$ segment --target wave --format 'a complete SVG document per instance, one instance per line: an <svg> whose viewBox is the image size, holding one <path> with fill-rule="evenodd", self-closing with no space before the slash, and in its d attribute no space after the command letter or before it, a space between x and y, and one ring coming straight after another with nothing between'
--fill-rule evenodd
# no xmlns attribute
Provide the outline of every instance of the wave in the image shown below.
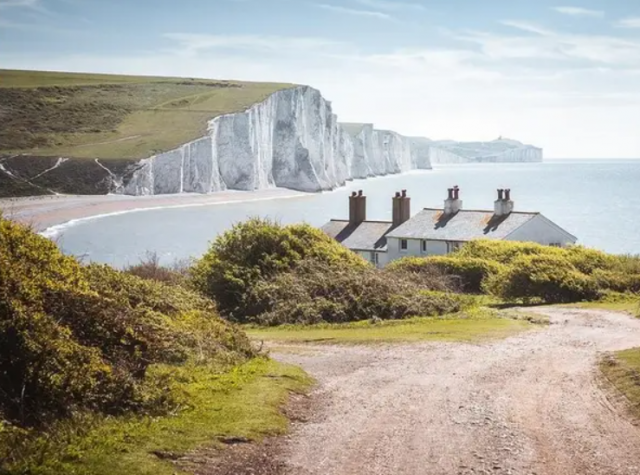
<svg viewBox="0 0 640 475"><path fill-rule="evenodd" d="M163 210L166 209L174 209L235 204L286 199L306 197L308 194L300 192L292 192L296 194L254 198L250 198L239 200L228 200L212 202L175 204L140 208L134 208L89 216L70 220L63 223L51 226L38 233L41 236L51 239L58 237L70 228L77 226L83 223L110 217L133 213Z"/></svg>

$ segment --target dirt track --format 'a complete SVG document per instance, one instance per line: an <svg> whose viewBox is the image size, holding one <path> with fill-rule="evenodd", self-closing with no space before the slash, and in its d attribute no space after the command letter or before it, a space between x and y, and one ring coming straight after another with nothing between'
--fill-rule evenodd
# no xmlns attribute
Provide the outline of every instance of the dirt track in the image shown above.
<svg viewBox="0 0 640 475"><path fill-rule="evenodd" d="M640 474L640 431L618 405L609 401L610 390L598 384L596 365L600 352L640 346L640 321L616 313L555 308L538 310L551 318L552 324L548 329L526 333L502 341L479 344L428 344L374 347L304 347L302 351L274 355L280 360L301 365L320 382L313 397L319 401L319 408L309 422L298 425L279 451L278 472L294 475L442 474L631 475Z"/></svg>

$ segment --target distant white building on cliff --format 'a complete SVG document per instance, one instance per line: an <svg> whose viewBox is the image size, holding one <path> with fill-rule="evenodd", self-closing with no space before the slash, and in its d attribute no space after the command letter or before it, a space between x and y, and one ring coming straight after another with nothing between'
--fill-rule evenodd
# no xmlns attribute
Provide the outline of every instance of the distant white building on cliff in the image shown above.
<svg viewBox="0 0 640 475"><path fill-rule="evenodd" d="M498 199L494 202L494 210L463 210L459 187L450 188L442 209L426 208L411 218L410 199L404 190L392 198L392 221L367 221L366 216L366 198L361 191L349 196L349 220L332 220L321 228L330 236L379 267L397 259L409 256L445 255L456 250L466 242L478 239L489 239L532 242L547 245L564 247L576 243L577 238L538 212L514 212L514 203L511 198L511 190L498 190Z"/></svg>

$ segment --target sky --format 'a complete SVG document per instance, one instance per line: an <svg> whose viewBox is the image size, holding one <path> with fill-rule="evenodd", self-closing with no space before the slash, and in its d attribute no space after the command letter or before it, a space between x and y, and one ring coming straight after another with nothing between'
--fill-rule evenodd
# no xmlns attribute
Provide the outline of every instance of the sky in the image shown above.
<svg viewBox="0 0 640 475"><path fill-rule="evenodd" d="M151 0L0 0L0 68L179 76L308 84L322 91L342 121L374 123L376 127L433 139L490 140L503 136L544 147L547 158L640 158L640 0Z"/></svg>

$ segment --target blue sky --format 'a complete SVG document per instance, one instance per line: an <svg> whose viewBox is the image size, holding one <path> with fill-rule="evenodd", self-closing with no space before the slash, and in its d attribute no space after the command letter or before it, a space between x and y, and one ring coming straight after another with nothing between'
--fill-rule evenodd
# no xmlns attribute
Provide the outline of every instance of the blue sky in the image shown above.
<svg viewBox="0 0 640 475"><path fill-rule="evenodd" d="M341 120L368 122L406 134L463 140L490 140L502 134L544 147L549 158L640 158L640 0L178 0L0 0L0 67L279 81L309 84L321 90L332 103Z"/></svg>

